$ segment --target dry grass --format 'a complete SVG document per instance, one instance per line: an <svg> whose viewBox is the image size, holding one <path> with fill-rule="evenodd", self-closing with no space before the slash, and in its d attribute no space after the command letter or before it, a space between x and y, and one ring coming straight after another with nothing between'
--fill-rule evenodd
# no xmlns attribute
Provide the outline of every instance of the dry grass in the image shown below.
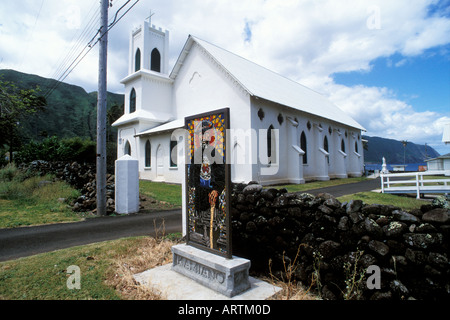
<svg viewBox="0 0 450 320"><path fill-rule="evenodd" d="M178 241L169 239L164 236L164 223L157 230L155 237L149 237L143 238L136 250L136 246L131 247L125 252L117 256L112 267L113 272L108 272L106 283L114 287L120 294L123 300L164 300L165 298L162 294L147 286L139 284L132 275L163 265L167 264L172 262L172 257L171 248Z"/></svg>
<svg viewBox="0 0 450 320"><path fill-rule="evenodd" d="M164 295L147 286L139 284L132 276L152 268L170 263L172 262L172 258L171 247L179 242L162 237L147 237L141 239L138 248L135 246L131 247L117 257L110 269L115 271L109 273L107 276L106 284L115 288L120 294L122 299L129 300L166 300ZM279 280L272 276L271 278L263 278L261 279L283 289L269 300L316 300L319 298L307 290L299 283L285 279Z"/></svg>
<svg viewBox="0 0 450 320"><path fill-rule="evenodd" d="M130 300L160 300L165 298L161 294L144 285L140 285L133 277L134 274L142 272L149 269L172 262L171 248L175 242L168 240L162 240L149 237L143 239L138 249L134 247L124 254L118 257L111 269L115 270L108 277L106 283L112 286L119 292L123 299Z"/></svg>

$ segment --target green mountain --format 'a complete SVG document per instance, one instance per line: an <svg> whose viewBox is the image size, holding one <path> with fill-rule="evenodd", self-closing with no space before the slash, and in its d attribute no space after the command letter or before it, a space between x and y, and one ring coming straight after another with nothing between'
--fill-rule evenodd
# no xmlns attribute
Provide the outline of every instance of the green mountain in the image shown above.
<svg viewBox="0 0 450 320"><path fill-rule="evenodd" d="M21 133L25 140L40 140L42 137L55 135L61 138L77 137L88 138L95 140L96 135L97 97L97 92L87 93L82 87L61 82L47 98L47 105L45 111L37 114L20 124ZM57 84L57 80L45 78L35 75L18 72L13 70L4 69L0 71L0 80L15 83L19 88L30 89L39 86L41 95L45 95L49 90ZM120 94L108 93L107 100L108 112L113 108L123 110L124 96Z"/></svg>
<svg viewBox="0 0 450 320"><path fill-rule="evenodd" d="M95 140L96 134L96 114L97 96L96 92L87 93L83 88L65 83L59 83L53 93L47 97L47 106L45 112L39 113L21 123L22 135L28 140L39 140L46 136L51 136L55 135L61 138L72 137L76 136ZM401 141L376 137L362 136L368 141L367 148L364 152L364 159L366 163L381 163L383 156L389 164L403 164L405 151L405 163L422 163L425 159L440 156L433 148L408 142L405 149ZM56 80L44 78L39 76L22 73L12 70L0 70L0 80L14 82L17 86L29 89L39 86L43 95L56 84ZM108 93L108 113L114 122L123 112L124 95ZM115 134L115 129L108 126L108 140L114 143L116 141Z"/></svg>
<svg viewBox="0 0 450 320"><path fill-rule="evenodd" d="M382 158L385 157L387 163L391 164L416 163L423 163L425 159L433 158L439 156L439 153L431 147L426 145L419 145L408 141L408 142L405 148L401 141L377 137L362 136L364 137L362 138L368 141L366 150L364 150L364 157L365 163L382 163Z"/></svg>

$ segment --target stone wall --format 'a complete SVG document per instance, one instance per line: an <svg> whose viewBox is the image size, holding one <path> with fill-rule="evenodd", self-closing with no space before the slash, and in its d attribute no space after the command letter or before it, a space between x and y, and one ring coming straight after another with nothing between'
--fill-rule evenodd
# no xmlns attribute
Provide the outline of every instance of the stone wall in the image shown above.
<svg viewBox="0 0 450 320"><path fill-rule="evenodd" d="M322 194L315 197L309 194L288 193L286 189L264 189L258 184L237 184L233 186L231 202L233 254L250 259L252 263L252 271L269 275L269 258L271 262L271 274L279 278L287 276L286 270L290 263L296 262L293 278L303 283L306 287L313 286L324 299L358 298L363 299L434 299L441 300L450 298L449 238L450 220L450 210L435 207L431 204L424 205L419 209L406 212L395 206L379 205L368 205L359 200L353 200L348 203L342 203L329 194ZM381 289L368 289L366 279L372 275L365 270L372 265L378 266L381 273ZM351 296L346 296L348 285L359 285ZM352 275L356 276L352 281Z"/></svg>
<svg viewBox="0 0 450 320"><path fill-rule="evenodd" d="M27 164L23 164L18 167L25 171L28 171L32 175L36 174L40 175L53 174L57 179L65 181L81 192L81 195L71 204L74 211L95 211L96 207L96 165L87 163L81 164L77 162L70 162L70 163L59 161L49 162L47 161L37 160ZM107 174L107 213L110 214L114 212L115 208L114 195L115 197L115 180L114 175Z"/></svg>

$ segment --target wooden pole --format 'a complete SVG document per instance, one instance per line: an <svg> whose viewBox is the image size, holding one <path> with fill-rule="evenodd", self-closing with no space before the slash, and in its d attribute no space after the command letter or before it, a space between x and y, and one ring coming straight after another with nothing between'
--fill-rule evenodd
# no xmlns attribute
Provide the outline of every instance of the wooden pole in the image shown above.
<svg viewBox="0 0 450 320"><path fill-rule="evenodd" d="M96 171L97 175L96 179L97 203L97 215L102 216L106 215L106 127L107 81L107 65L108 21L108 16L109 0L101 0L100 34L99 47L99 67L98 90L97 113L97 148Z"/></svg>

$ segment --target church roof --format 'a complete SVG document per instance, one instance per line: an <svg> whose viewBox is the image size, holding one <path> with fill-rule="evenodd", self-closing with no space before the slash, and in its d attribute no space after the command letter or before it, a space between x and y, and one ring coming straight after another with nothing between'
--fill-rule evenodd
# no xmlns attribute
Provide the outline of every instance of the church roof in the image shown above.
<svg viewBox="0 0 450 320"><path fill-rule="evenodd" d="M152 112L140 109L132 113L125 114L117 120L111 125L115 127L123 125L130 123L139 121L143 121L159 123L163 123L172 120L173 116L171 114L162 112Z"/></svg>
<svg viewBox="0 0 450 320"><path fill-rule="evenodd" d="M190 35L170 76L171 78L175 78L187 55L191 46L195 42L207 51L217 63L223 67L250 95L264 99L308 113L356 128L362 130L366 129L334 104L324 96L294 81L280 75L246 59L201 39Z"/></svg>

